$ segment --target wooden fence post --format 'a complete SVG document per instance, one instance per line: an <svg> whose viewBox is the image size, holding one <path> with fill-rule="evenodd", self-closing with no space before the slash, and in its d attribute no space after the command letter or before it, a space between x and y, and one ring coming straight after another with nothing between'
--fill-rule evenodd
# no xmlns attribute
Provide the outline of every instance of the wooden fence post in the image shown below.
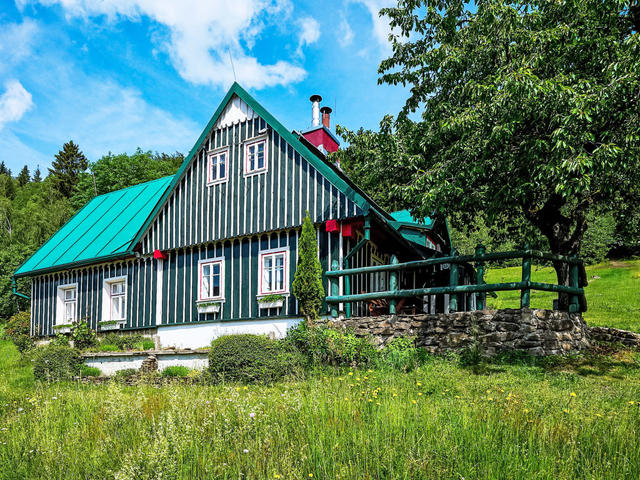
<svg viewBox="0 0 640 480"><path fill-rule="evenodd" d="M394 291L398 290L398 271L392 270L389 277L389 290ZM389 313L395 316L396 312L397 299L395 298L391 298L389 304ZM399 263L398 259L394 254L391 258L391 264L395 265Z"/></svg>
<svg viewBox="0 0 640 480"><path fill-rule="evenodd" d="M484 285L485 283L484 279L485 269L485 262L482 261L476 264L476 285ZM476 295L476 310L483 310L486 306L486 292L477 292ZM475 250L475 256L484 255L486 251L485 247L480 243Z"/></svg>
<svg viewBox="0 0 640 480"><path fill-rule="evenodd" d="M571 263L569 269L570 267L569 283L572 288L579 288L578 271L578 263ZM570 297L569 312L575 313L580 310L579 299L577 295L571 293ZM572 258L576 259L575 254Z"/></svg>
<svg viewBox="0 0 640 480"><path fill-rule="evenodd" d="M530 253L530 247L527 242L524 247L525 253L523 257L522 268L522 277L521 281L525 286L521 291L521 308L529 308L530 304L530 290L528 286L531 281L531 257L527 255Z"/></svg>
<svg viewBox="0 0 640 480"><path fill-rule="evenodd" d="M449 284L453 287L458 286L459 282L458 264L453 262L450 265L450 279ZM456 312L458 308L458 294L451 292L449 299L449 312ZM457 256L458 254L457 250L454 249L451 253L452 256Z"/></svg>
<svg viewBox="0 0 640 480"><path fill-rule="evenodd" d="M344 285L345 295L351 295L350 280L350 275L344 275ZM351 318L351 302L345 302L345 314L346 318ZM344 259L344 268L347 269L349 268L349 259Z"/></svg>
<svg viewBox="0 0 640 480"><path fill-rule="evenodd" d="M339 277L330 277L330 290L332 296L339 296ZM331 316L336 319L338 315L338 304L332 302L331 309ZM335 258L332 262L331 268L334 272L339 269L339 262Z"/></svg>

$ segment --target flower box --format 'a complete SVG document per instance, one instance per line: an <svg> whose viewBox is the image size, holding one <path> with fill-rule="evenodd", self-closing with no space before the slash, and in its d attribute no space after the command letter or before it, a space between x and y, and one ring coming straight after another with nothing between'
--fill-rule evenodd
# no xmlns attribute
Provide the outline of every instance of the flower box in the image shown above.
<svg viewBox="0 0 640 480"><path fill-rule="evenodd" d="M276 296L272 296L260 297L258 299L258 304L260 309L279 308L283 307L285 299L285 297L281 295Z"/></svg>
<svg viewBox="0 0 640 480"><path fill-rule="evenodd" d="M72 324L62 324L58 325L54 325L53 327L54 333L59 334L70 333L71 331Z"/></svg>
<svg viewBox="0 0 640 480"><path fill-rule="evenodd" d="M98 325L101 331L107 331L118 330L122 328L126 323L126 320L121 320L117 321L109 321L99 322Z"/></svg>
<svg viewBox="0 0 640 480"><path fill-rule="evenodd" d="M199 314L202 313L202 314L211 313L219 313L220 311L221 306L220 302L217 302L213 303L210 302L206 303L201 303L197 304L197 310Z"/></svg>

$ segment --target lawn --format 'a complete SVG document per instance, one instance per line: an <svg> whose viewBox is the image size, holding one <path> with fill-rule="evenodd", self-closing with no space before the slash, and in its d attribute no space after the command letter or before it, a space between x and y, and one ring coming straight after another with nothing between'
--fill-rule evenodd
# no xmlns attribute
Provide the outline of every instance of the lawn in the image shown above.
<svg viewBox="0 0 640 480"><path fill-rule="evenodd" d="M125 386L114 382L103 385L62 384L42 385L34 382L29 367L20 364L14 347L4 340L0 345L0 479L141 479L236 478L265 479L462 479L511 479L640 478L640 449L637 442L640 429L640 354L621 350L613 357L573 358L544 366L506 363L461 368L456 359L431 358L413 373L331 369L310 374L306 380L266 386Z"/></svg>
<svg viewBox="0 0 640 480"><path fill-rule="evenodd" d="M585 289L588 307L584 315L586 322L592 326L609 326L633 331L640 332L640 260L626 260L622 261L610 261L600 264L586 267L589 284ZM521 279L521 267L509 267L507 268L489 268L486 275L486 283L518 281ZM518 307L520 302L520 292L497 292L498 299L488 298L488 305L493 308L501 308ZM553 293L531 291L531 307L551 308L553 299L557 297ZM544 282L556 283L555 271L550 267L534 267L532 269L532 280Z"/></svg>

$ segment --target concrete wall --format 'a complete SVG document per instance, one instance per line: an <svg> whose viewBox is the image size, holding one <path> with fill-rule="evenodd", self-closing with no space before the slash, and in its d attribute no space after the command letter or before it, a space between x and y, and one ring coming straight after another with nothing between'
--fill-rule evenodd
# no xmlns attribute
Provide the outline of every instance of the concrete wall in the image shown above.
<svg viewBox="0 0 640 480"><path fill-rule="evenodd" d="M176 350L174 351L120 352L98 353L90 353L83 355L85 365L92 367L97 367L105 375L111 376L120 370L133 369L139 370L143 362L148 356L153 355L157 358L159 372L170 366L180 365L193 369L202 370L208 366L208 352L204 351L184 351Z"/></svg>
<svg viewBox="0 0 640 480"><path fill-rule="evenodd" d="M401 336L412 336L416 338L416 345L425 348L433 353L444 353L477 345L485 355L494 355L500 351L517 350L524 351L535 356L564 354L579 351L589 347L588 328L580 314L546 310L522 309L504 309L429 315L398 316L357 317L334 322L335 327L353 330L356 335L363 336L371 335L379 346L384 346L394 338Z"/></svg>

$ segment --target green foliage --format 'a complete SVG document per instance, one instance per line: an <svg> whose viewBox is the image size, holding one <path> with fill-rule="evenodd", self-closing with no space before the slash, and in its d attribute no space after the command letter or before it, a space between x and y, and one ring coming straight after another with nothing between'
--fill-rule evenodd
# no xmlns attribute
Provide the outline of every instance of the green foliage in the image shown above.
<svg viewBox="0 0 640 480"><path fill-rule="evenodd" d="M311 220L308 210L304 219L301 235L299 241L299 252L297 265L294 278L292 285L292 292L298 301L301 313L306 317L308 324L316 320L324 298L325 294L324 288L322 282L322 268L318 258L317 243L317 235L316 230Z"/></svg>
<svg viewBox="0 0 640 480"><path fill-rule="evenodd" d="M134 368L130 368L128 369L124 369L116 371L114 376L116 380L123 381L129 380L130 379L138 374L138 370Z"/></svg>
<svg viewBox="0 0 640 480"><path fill-rule="evenodd" d="M592 211L587 216L588 227L585 233L580 252L580 257L584 260L586 264L595 264L604 261L608 253L614 245L616 240L616 221L612 213Z"/></svg>
<svg viewBox="0 0 640 480"><path fill-rule="evenodd" d="M209 354L209 363L208 370L211 380L215 382L269 383L287 376L292 376L301 373L301 363L298 353L285 349L282 342L258 335L244 334L240 335L231 335L219 337L212 342Z"/></svg>
<svg viewBox="0 0 640 480"><path fill-rule="evenodd" d="M166 377L187 377L191 370L185 366L169 366L161 371L161 376Z"/></svg>
<svg viewBox="0 0 640 480"><path fill-rule="evenodd" d="M156 346L154 341L139 334L130 334L126 335L112 332L104 336L100 341L98 350L106 352L113 351L140 350L147 350L152 349Z"/></svg>
<svg viewBox="0 0 640 480"><path fill-rule="evenodd" d="M30 173L28 167L25 165L16 178L17 181L19 186L22 187L27 184L30 180Z"/></svg>
<svg viewBox="0 0 640 480"><path fill-rule="evenodd" d="M51 345L69 347L70 345L69 337L65 335L54 335L50 342L48 343Z"/></svg>
<svg viewBox="0 0 640 480"><path fill-rule="evenodd" d="M30 335L30 312L19 312L12 316L6 326L4 332L6 337L13 342L16 347L21 354L33 348L35 343L33 339Z"/></svg>
<svg viewBox="0 0 640 480"><path fill-rule="evenodd" d="M98 351L103 352L111 352L122 351L122 349L115 345L101 342L98 347Z"/></svg>
<svg viewBox="0 0 640 480"><path fill-rule="evenodd" d="M55 159L52 163L52 167L49 171L54 187L63 197L68 198L75 192L81 173L87 169L88 165L87 159L77 145L71 140L65 143L60 151L55 155Z"/></svg>
<svg viewBox="0 0 640 480"><path fill-rule="evenodd" d="M404 372L408 372L414 370L421 365L424 364L429 357L425 349L415 347L415 338L409 337L397 337L390 342L381 350L376 362L376 366L381 369L387 368Z"/></svg>
<svg viewBox="0 0 640 480"><path fill-rule="evenodd" d="M311 327L301 322L299 325L288 330L285 342L301 353L305 358L307 366L326 364L337 366L361 366L370 364L378 359L379 352L368 338L355 336L353 333L336 330L323 325L319 325Z"/></svg>
<svg viewBox="0 0 640 480"><path fill-rule="evenodd" d="M32 360L34 375L37 380L48 381L70 380L74 377L80 374L80 370L83 363L80 353L77 349L65 346L53 345L46 345L37 348L33 351Z"/></svg>
<svg viewBox="0 0 640 480"><path fill-rule="evenodd" d="M268 294L270 295L265 295L259 298L258 302L261 303L266 303L273 302L286 299L285 298L285 296L281 294Z"/></svg>
<svg viewBox="0 0 640 480"><path fill-rule="evenodd" d="M89 325L86 320L81 320L74 323L71 327L71 332L70 336L74 343L75 348L82 350L85 350L98 344L96 333Z"/></svg>
<svg viewBox="0 0 640 480"><path fill-rule="evenodd" d="M92 367L88 366L83 363L80 367L80 376L85 377L98 377L102 375L102 373L100 369L96 367Z"/></svg>

